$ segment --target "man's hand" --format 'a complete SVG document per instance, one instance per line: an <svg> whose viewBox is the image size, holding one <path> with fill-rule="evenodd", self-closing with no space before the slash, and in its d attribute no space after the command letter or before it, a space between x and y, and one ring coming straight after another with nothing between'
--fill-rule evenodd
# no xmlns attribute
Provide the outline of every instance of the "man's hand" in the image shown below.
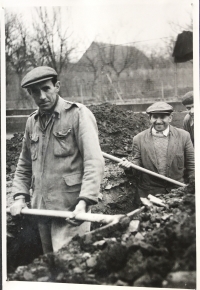
<svg viewBox="0 0 200 290"><path fill-rule="evenodd" d="M76 205L75 209L72 213L73 217L72 215L72 218L67 218L66 221L70 224L74 226L79 226L82 222L83 224L83 221L75 220L74 217L79 214L87 212L86 211L87 205L85 201L84 200L80 200L78 204Z"/></svg>
<svg viewBox="0 0 200 290"><path fill-rule="evenodd" d="M76 215L80 213L85 213L86 211L87 204L86 203L84 200L80 200L78 204L76 206L74 211L72 212Z"/></svg>
<svg viewBox="0 0 200 290"><path fill-rule="evenodd" d="M129 169L131 166L131 162L129 162L126 158L122 158L122 161L118 164L121 168L122 167L126 169Z"/></svg>
<svg viewBox="0 0 200 290"><path fill-rule="evenodd" d="M15 216L20 214L22 209L28 206L26 205L25 201L25 198L21 198L16 200L15 200L13 204L12 204L10 208L10 212L12 216Z"/></svg>

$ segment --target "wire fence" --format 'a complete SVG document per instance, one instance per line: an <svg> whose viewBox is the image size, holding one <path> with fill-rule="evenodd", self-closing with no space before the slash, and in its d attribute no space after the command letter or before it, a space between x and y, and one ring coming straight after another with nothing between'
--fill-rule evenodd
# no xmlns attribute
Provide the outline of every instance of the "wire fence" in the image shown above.
<svg viewBox="0 0 200 290"><path fill-rule="evenodd" d="M154 66L153 68L139 65L137 68L131 67L125 70L118 76L104 67L97 67L97 71L93 71L86 65L79 63L75 64L69 69L63 70L59 78L61 82L61 88L60 95L65 99L86 104L95 104L105 102L119 103L128 102L136 103L151 102L157 100L176 101L180 99L180 96L193 89L193 63L189 61L189 62L178 64L173 63L166 65L166 62L160 62L159 67ZM19 76L13 73L7 76L6 94L7 102L6 100L7 109L20 108L35 108L35 103L25 90L21 89ZM139 63L142 64L142 58Z"/></svg>
<svg viewBox="0 0 200 290"><path fill-rule="evenodd" d="M63 82L61 87L62 95L66 98L83 103L95 103L107 101L112 102L136 102L140 103L145 101L149 101L157 99L168 100L176 100L188 91L193 89L193 71L192 64L179 67L175 65L171 68L155 69L151 70L147 69L139 69L129 72L129 73L118 78L114 78L103 72L101 73L100 77L95 80L87 80L87 78L77 79L68 79Z"/></svg>

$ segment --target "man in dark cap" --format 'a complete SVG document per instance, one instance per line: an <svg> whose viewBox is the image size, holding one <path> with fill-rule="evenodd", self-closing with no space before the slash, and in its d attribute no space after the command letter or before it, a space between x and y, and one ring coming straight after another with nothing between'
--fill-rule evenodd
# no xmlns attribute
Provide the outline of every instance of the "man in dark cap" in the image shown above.
<svg viewBox="0 0 200 290"><path fill-rule="evenodd" d="M183 126L184 130L188 131L190 135L193 144L194 146L194 108L193 95L193 91L191 91L187 93L182 97L182 102L185 107L186 107L189 112L188 113L185 117L183 121Z"/></svg>
<svg viewBox="0 0 200 290"><path fill-rule="evenodd" d="M99 143L97 126L96 121L92 113L88 108L81 104L66 101L59 96L60 83L57 79L57 74L55 70L49 67L43 66L34 69L25 75L21 83L22 87L27 89L29 93L39 108L28 117L23 142L22 151L18 163L13 183L13 194L14 202L10 208L12 216L20 214L22 208L26 207L26 201L31 200L31 208L53 210L61 210L72 211L72 218L78 213L87 212L93 204L97 203L99 191L104 169L104 162ZM45 217L38 219L38 226L44 253L56 251L69 242L74 235L79 234L83 234L90 230L90 223L86 222L77 225L76 220L68 222L64 219L58 219Z"/></svg>
<svg viewBox="0 0 200 290"><path fill-rule="evenodd" d="M190 178L194 173L194 152L189 133L184 130L176 128L170 125L172 118L173 107L165 102L156 102L145 110L149 116L151 127L148 129L141 132L133 138L133 163L146 169L171 178L180 182L184 182L184 169L187 168L187 174ZM146 173L140 173L139 180L137 185L140 198L146 198L149 194L153 195L169 192L175 185ZM123 161L119 164L126 169L130 169L130 162L123 158ZM133 171L133 175L137 172Z"/></svg>

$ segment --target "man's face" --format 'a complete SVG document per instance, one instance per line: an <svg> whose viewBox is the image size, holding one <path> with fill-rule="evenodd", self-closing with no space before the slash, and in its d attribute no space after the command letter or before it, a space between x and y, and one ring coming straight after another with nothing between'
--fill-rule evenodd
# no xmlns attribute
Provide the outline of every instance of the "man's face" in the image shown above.
<svg viewBox="0 0 200 290"><path fill-rule="evenodd" d="M191 117L194 117L194 104L189 104L191 105L186 105L187 110L188 110Z"/></svg>
<svg viewBox="0 0 200 290"><path fill-rule="evenodd" d="M42 111L47 111L51 109L55 103L57 94L59 92L60 84L58 81L55 85L55 87L51 80L47 80L33 85L28 88L28 91L29 93L33 98L35 102Z"/></svg>
<svg viewBox="0 0 200 290"><path fill-rule="evenodd" d="M159 113L154 113L150 115L150 121L153 126L154 127L156 131L161 132L165 130L169 125L169 124L172 120L172 116L171 114Z"/></svg>

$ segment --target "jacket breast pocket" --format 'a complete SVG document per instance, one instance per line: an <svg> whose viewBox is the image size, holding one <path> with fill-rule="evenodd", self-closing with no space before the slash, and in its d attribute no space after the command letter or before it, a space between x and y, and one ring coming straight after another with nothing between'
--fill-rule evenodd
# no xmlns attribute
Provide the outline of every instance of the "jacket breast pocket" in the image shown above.
<svg viewBox="0 0 200 290"><path fill-rule="evenodd" d="M82 173L74 173L76 174L65 175L63 176L66 186L67 192L76 192L81 190L82 178Z"/></svg>
<svg viewBox="0 0 200 290"><path fill-rule="evenodd" d="M39 141L39 136L36 134L32 135L30 135L30 145L31 157L32 161L36 160L38 155Z"/></svg>
<svg viewBox="0 0 200 290"><path fill-rule="evenodd" d="M69 156L74 154L75 146L74 138L71 127L65 131L61 132L53 132L54 138L54 155L60 157L64 157Z"/></svg>
<svg viewBox="0 0 200 290"><path fill-rule="evenodd" d="M184 155L182 154L177 154L176 156L178 169L183 169L184 167Z"/></svg>

